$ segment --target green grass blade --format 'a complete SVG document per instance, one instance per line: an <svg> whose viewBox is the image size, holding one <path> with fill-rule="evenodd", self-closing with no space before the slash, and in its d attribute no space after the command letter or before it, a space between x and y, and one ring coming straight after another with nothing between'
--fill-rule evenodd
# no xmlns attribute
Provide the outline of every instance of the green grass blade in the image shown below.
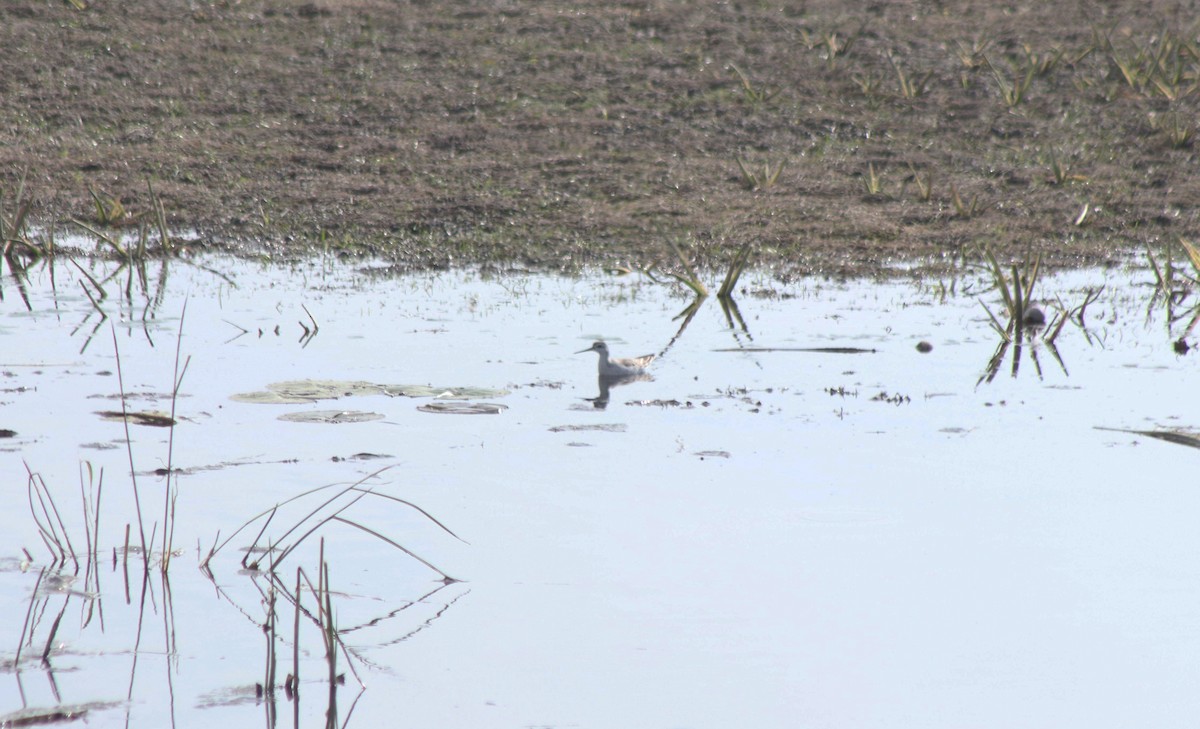
<svg viewBox="0 0 1200 729"><path fill-rule="evenodd" d="M751 251L751 247L750 243L746 243L737 253L717 294L718 298L723 299L731 296L736 286L738 280L746 267Z"/></svg>

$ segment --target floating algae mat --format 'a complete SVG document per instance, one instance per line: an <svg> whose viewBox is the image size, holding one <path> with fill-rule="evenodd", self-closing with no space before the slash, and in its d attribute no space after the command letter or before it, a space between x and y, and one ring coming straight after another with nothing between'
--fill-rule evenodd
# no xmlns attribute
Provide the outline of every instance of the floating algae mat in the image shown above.
<svg viewBox="0 0 1200 729"><path fill-rule="evenodd" d="M320 410L322 411L307 411L280 415L278 419L282 421L327 424L340 424L368 422L382 419L384 415L377 413L357 411Z"/></svg>
<svg viewBox="0 0 1200 729"><path fill-rule="evenodd" d="M459 414L463 415L480 414L499 414L508 409L506 405L492 403L457 401L438 401L428 404L420 405L417 409L422 412L441 414Z"/></svg>
<svg viewBox="0 0 1200 729"><path fill-rule="evenodd" d="M300 380L273 383L268 385L265 391L233 394L230 399L240 402L262 404L297 404L358 396L381 395L417 398L431 397L460 400L485 397L499 397L507 395L508 391L475 387L438 387L426 385L396 384L378 384L360 381L318 380Z"/></svg>
<svg viewBox="0 0 1200 729"><path fill-rule="evenodd" d="M367 382L324 380L301 380L270 383L265 391L233 394L229 399L240 402L262 404L297 404L349 397L382 394L382 386Z"/></svg>

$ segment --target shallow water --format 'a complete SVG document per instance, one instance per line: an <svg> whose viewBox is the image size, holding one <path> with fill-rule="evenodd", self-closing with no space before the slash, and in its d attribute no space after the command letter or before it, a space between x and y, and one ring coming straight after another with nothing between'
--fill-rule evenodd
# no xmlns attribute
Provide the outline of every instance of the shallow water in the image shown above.
<svg viewBox="0 0 1200 729"><path fill-rule="evenodd" d="M26 504L26 466L44 478L75 541L81 542L80 463L104 470L99 599L41 590L33 637L1 695L0 713L31 707L90 705L90 726L268 722L268 705L253 697L265 660L262 595L239 563L258 526L240 534L212 560L212 582L198 570L199 556L251 517L305 490L367 478L373 487L418 504L466 541L457 541L409 508L373 499L347 513L463 581L454 584L357 528L335 523L323 528L339 627L364 660L338 693L338 711L358 726L843 726L1186 725L1200 712L1200 570L1195 448L1120 430L1196 431L1198 358L1173 350L1188 320L1168 324L1163 303L1151 303L1153 275L1139 268L1073 271L1041 280L1038 297L1074 306L1103 285L1082 326L1068 322L1051 349L1040 338L986 376L999 342L978 299L999 313L999 295L976 276L954 282L774 281L766 271L746 275L739 328L709 299L680 333L687 296L643 277L459 273L391 275L382 268L318 262L288 267L211 259L150 266L146 289L117 270L97 313L72 265L31 271L24 300L6 271L0 308L0 426L17 434L0 442L0 467L13 507L0 514L5 658L11 664L46 551ZM132 409L169 411L178 330L185 359L170 465L180 469L168 597L156 572L146 592L135 560L127 596L124 569L111 556L137 528L123 424L94 414L119 408L122 388ZM507 390L471 400L506 406L498 415L424 413L432 399L369 394L303 404L263 405L231 399L291 379ZM131 424L132 450L147 531L160 539L170 430ZM602 408L594 354L571 354L599 337L619 356L661 353L651 379L612 387ZM327 706L320 638L311 628L301 636L304 723L321 721ZM378 414L362 423L286 422L282 415L329 410ZM297 566L318 573L315 536L281 571L290 585ZM291 607L281 607L280 677L291 670ZM38 660L55 614L66 604L47 670ZM283 509L271 533L277 538L316 501ZM112 264L82 264L97 281L116 270ZM291 722L293 706L279 697L279 722ZM856 347L860 354L797 350ZM23 571L22 547L36 559Z"/></svg>

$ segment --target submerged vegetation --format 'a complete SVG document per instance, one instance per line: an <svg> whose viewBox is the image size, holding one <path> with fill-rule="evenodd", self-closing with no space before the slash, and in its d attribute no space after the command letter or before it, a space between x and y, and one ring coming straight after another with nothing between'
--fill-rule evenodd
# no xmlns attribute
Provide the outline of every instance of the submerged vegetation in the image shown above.
<svg viewBox="0 0 1200 729"><path fill-rule="evenodd" d="M26 187L27 172L22 172L12 200L7 199L4 188L0 187L0 239L3 243L2 256L12 268L23 268L41 258L64 254L68 256L84 254L93 256L112 255L128 263L139 263L153 257L170 256L178 251L168 220L168 215L162 199L155 193L152 181L146 180L146 205L150 209L135 213L127 208L119 198L105 196L89 188L94 205L93 221L88 222L72 218L70 223L96 241L93 249L83 250L76 246L64 249L50 228L33 228L30 224L29 214L36 202ZM129 228L135 229L131 235L124 232Z"/></svg>
<svg viewBox="0 0 1200 729"><path fill-rule="evenodd" d="M37 570L37 582L30 595L24 624L9 667L16 674L36 668L52 672L63 647L62 620L72 602L79 602L84 613L78 631L104 630L104 599L117 599L100 582L111 552L111 572L120 572L126 603L140 587L138 631L120 651L131 650L135 657L129 678L130 696L138 673L136 655L144 649L141 627L149 602L161 599L164 642L158 649L172 661L178 660L171 585L183 553L175 545L177 523L187 516L177 512L179 470L174 464L177 406L190 359L182 356L182 342L186 316L186 302L179 317L169 412L158 425L168 428L164 465L152 473L160 478L161 507L145 501L130 428L148 424L130 409L123 363L115 327L112 341L121 409L113 414L123 423L133 518L122 525L114 509L113 484L87 460L80 464L80 513L73 519L64 503L69 489L53 487L27 463L27 498L30 515L50 559L41 562L26 548L20 570ZM406 508L455 539L460 539L448 527L413 502L392 494L381 479L386 466L347 486L324 486L295 495L250 518L221 541L220 532L197 566L219 594L266 635L265 666L255 689L273 718L280 693L296 706L297 723L300 715L302 654L308 654L303 626L311 624L320 640L325 684L323 710L331 726L337 726L338 687L346 682L343 666L363 685L358 671L366 662L359 650L348 645L343 636L363 626L345 624L337 618L344 593L335 592L332 563L326 555L326 536L342 528L368 535L379 544L435 573L443 588L459 581L372 523L384 507ZM116 700L74 706L26 707L2 718L5 724L51 723L121 706ZM222 551L241 537L240 567L261 605L240 604L236 592L214 573L229 566L218 562ZM303 567L299 550L314 540L319 542L314 570ZM124 537L115 547L109 537L115 525ZM291 605L290 621L281 623L283 605ZM280 678L276 668L282 660L288 667L286 678ZM375 620L388 620L407 606L402 606ZM379 504L371 509L355 508L363 500ZM61 603L52 621L45 620L55 603ZM292 645L285 658L280 649ZM73 587L82 571L82 584ZM421 597L431 598L437 589Z"/></svg>
<svg viewBox="0 0 1200 729"><path fill-rule="evenodd" d="M277 711L311 714L316 706L328 716L348 716L346 687L377 681L391 667L374 652L435 624L468 589L457 581L464 575L440 550L461 540L437 508L428 510L385 479L407 481L407 470L361 465L375 458L393 458L368 451L344 458L352 462L346 479L322 479L317 489L306 485L317 461L344 462L321 453L285 461L299 464L288 477L283 462L254 459L251 466L269 465L272 469L236 481L234 504L221 503L226 515L193 546L188 499L230 499L187 487L214 484L190 478L206 469L198 463L181 464L188 438L174 442L178 428L198 424L194 432L212 438L215 430L233 425L231 436L255 449L278 433L261 433L263 410L286 410L322 422L362 422L361 412L315 409L370 397L415 411L415 401L384 398L422 398L421 412L493 415L492 419L436 418L417 414L458 441L432 459L454 491L452 501L481 494L506 479L525 489L528 474L516 429L486 443L475 434L511 422L523 434L538 420L529 408L537 397L555 398L561 411L581 420L548 428L575 448L611 435L613 447L643 436L646 421L600 425L582 415L621 401L669 432L679 421L670 414L720 424L712 443L667 434L667 448L674 454L735 465L748 459L721 441L729 417L761 417L763 433L814 428L821 419L853 420L864 405L877 413L889 405L903 420L904 431L946 393L944 373L931 376L921 365L941 356L944 344L978 351L958 374L968 390L983 366L976 398L961 388L953 393L977 405L1010 383L1035 398L1035 392L1053 389L1067 398L1071 362L1093 364L1093 357L1132 331L1112 326L1139 318L1127 311L1147 306L1147 322L1169 321L1166 332L1155 329L1152 350L1194 335L1200 255L1186 239L1146 250L1145 267L1119 269L1134 281L1116 294L1091 280L1068 289L1036 254L1021 259L985 249L940 287L927 279L912 284L861 282L856 299L827 304L851 286L824 278L791 279L759 264L760 249L729 230L720 267L699 265L693 239L681 238L660 250L654 263L624 271L620 282L595 273L584 279L523 273L389 276L386 287L365 290L352 278L355 313L379 290L387 300L387 326L395 324L394 311L425 304L442 285L455 302L466 301L462 313L494 344L492 321L471 289L471 281L485 281L513 308L552 288L572 321L596 311L620 321L620 300L652 300L639 324L669 340L662 349L686 350L687 357L664 358L665 369L627 383L599 379L597 396L578 399L560 381L542 376L554 363L538 332L515 342L519 361L491 361L486 345L467 348L477 358L519 374L506 389L377 383L367 380L282 379L296 376L274 371L248 388L217 380L222 414L236 412L234 420L208 420L184 379L197 377L197 365L186 356L183 332L194 325L197 298L175 318L165 314L182 289L167 273L180 265L207 278L206 260L168 256L130 262L102 246L103 259L67 258L61 251L6 271L0 294L25 285L36 295L6 299L15 321L29 319L21 308L54 300L42 308L74 325L70 337L84 341L79 360L110 364L114 394L103 412L117 420L123 433L112 440L125 448L108 457L108 468L80 464L78 485L55 483L30 463L24 471L31 522L41 546L29 544L17 567L16 581L33 591L12 604L14 675L74 671L79 675L99 670L78 657L89 650L94 661L129 663L129 695L143 694L150 666L202 660L194 655L197 639L174 623L175 595L187 594L189 618L197 606L193 601L212 598L212 608L245 630L202 638L205 643L238 642L242 664L227 664L239 683L225 701L238 712L254 701L275 722ZM309 354L329 343L332 330L338 349L352 338L319 308L293 304L284 314L274 299L256 301L251 310L270 311L296 326L282 351ZM263 345L265 323L227 305L230 298L222 278L219 293L203 300L210 323L205 341L222 341L232 324L238 331L224 343L230 351ZM124 691L109 691L103 704L30 701L25 713L42 717L134 710ZM377 417L362 429L404 449L404 460L425 456L424 428L387 432L399 418ZM1185 423L1163 429L1139 423L1089 423L1131 436L1194 447L1195 436ZM165 384L144 409L129 383L146 381L147 361L127 352L126 333L160 365ZM439 339L463 322L446 318L440 308L410 315L419 327L403 325L405 341L429 322ZM775 379L752 387L723 384L738 368L757 367ZM512 473L487 471L505 452L518 453ZM285 450L313 431L332 426L294 425ZM392 643L362 638L380 625L392 622ZM730 367L704 371L694 368L693 357L725 360ZM321 269L323 292L343 290L331 269ZM709 335L734 345L710 349L711 342L696 341L707 325ZM904 362L899 376L877 367L881 359ZM921 335L937 342L912 355L911 343ZM377 351L390 372L399 348ZM514 391L511 409L478 399L499 399ZM124 630L133 616L156 630ZM545 326L543 299L528 309ZM1034 375L1054 388L1025 388ZM463 458L464 450L487 454L472 463ZM844 364L814 370L813 363L842 360ZM374 332L380 321L373 310L366 330ZM519 612L536 616L540 606L520 606ZM995 333L998 350L984 366ZM722 314L702 308L715 298ZM252 503L259 488L276 490ZM412 288L407 298L394 299L398 289ZM742 317L737 299L753 308ZM914 319L901 311L930 312ZM475 492L463 480L483 482ZM886 425L871 436L883 441ZM399 519L416 529L392 527ZM278 292L275 279L262 290Z"/></svg>
<svg viewBox="0 0 1200 729"><path fill-rule="evenodd" d="M1173 257L1177 248L1169 243L1161 248L1161 262L1147 246L1146 255L1154 276L1154 293L1148 305L1152 308L1160 303L1166 308L1168 330L1176 337L1176 350L1185 353L1191 348L1186 339L1193 336L1200 321L1200 301L1196 298L1200 290L1200 246L1183 239L1178 239L1178 248L1182 249L1187 265L1182 265Z"/></svg>

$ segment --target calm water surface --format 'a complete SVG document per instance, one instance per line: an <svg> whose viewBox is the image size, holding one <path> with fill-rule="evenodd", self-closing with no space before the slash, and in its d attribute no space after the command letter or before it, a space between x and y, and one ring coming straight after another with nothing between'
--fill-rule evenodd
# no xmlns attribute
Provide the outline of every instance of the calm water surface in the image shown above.
<svg viewBox="0 0 1200 729"><path fill-rule="evenodd" d="M459 542L405 506L369 498L346 513L463 581L443 586L438 574L352 525L329 523L281 571L317 574L317 536L324 536L339 626L358 657L338 695L338 717L354 726L539 727L833 727L1192 726L1200 712L1200 497L1197 449L1120 430L1194 432L1200 421L1197 356L1174 351L1189 319L1170 322L1141 268L1066 272L1043 279L1037 293L1049 313L1102 288L1098 299L1049 346L1039 339L1008 351L989 377L999 341L979 300L999 314L999 296L979 275L943 282L777 281L767 271L747 274L738 304L744 328L709 299L681 331L688 300L678 288L635 277L452 273L389 276L381 267L318 263L285 267L215 259L150 266L145 284L109 263L80 264L108 293L103 301L75 266L37 267L20 289L6 268L0 304L0 414L0 471L10 506L0 516L4 660L10 665L24 633L21 667L0 683L0 711L86 705L89 726L269 725L269 705L253 696L265 670L264 585L239 565L259 526L239 534L213 560L211 581L198 570L199 556L255 515L311 488L359 481L419 505L463 538ZM82 544L81 464L103 472L98 589L33 590L49 557L28 507L27 468L44 478L72 538ZM167 584L111 561L137 523L123 425L95 413L120 409L118 367L131 410L170 411L177 343L185 360L171 456L168 429L131 425L133 459L147 532L161 536L166 481L154 469L177 467L173 560ZM418 410L433 400L377 394L280 406L232 399L290 379L502 389L478 400L507 406L499 415L445 415ZM603 403L594 354L572 354L601 337L618 356L660 353L650 379L612 387ZM328 705L320 637L310 625L301 636L301 724L322 722ZM377 413L377 420L339 425L281 421L278 416L320 410ZM280 677L291 670L293 609L281 606ZM268 532L276 539L324 497L283 508ZM294 706L279 697L277 723L291 724ZM61 611L47 667L39 657Z"/></svg>

